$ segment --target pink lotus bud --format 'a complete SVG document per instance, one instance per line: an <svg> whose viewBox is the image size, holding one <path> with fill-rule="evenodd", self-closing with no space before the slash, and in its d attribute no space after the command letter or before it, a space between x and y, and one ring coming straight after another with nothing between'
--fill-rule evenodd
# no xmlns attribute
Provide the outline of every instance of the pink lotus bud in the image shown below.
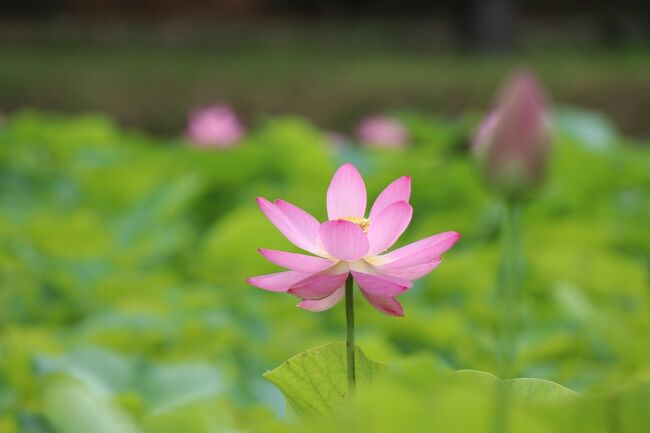
<svg viewBox="0 0 650 433"><path fill-rule="evenodd" d="M228 105L222 104L198 109L191 112L188 120L187 135L197 147L206 148L226 148L235 146L244 135L245 130L240 120L235 112Z"/></svg>
<svg viewBox="0 0 650 433"><path fill-rule="evenodd" d="M544 178L551 141L551 130L544 95L535 78L529 73L520 71L507 81L502 91L496 107L488 114L479 127L474 140L473 149L480 162L489 183L498 190L509 196L519 195L538 185Z"/></svg>
<svg viewBox="0 0 650 433"><path fill-rule="evenodd" d="M389 117L379 115L375 115L363 119L359 124L357 131L357 137L362 144L369 147L396 148L402 148L407 145L409 138L408 132L404 125L398 121Z"/></svg>

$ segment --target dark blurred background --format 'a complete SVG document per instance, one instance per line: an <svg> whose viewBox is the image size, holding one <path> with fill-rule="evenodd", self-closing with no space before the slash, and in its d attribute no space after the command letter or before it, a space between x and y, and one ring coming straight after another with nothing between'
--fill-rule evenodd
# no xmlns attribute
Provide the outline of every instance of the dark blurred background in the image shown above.
<svg viewBox="0 0 650 433"><path fill-rule="evenodd" d="M175 133L183 127L187 111L196 105L228 101L249 120L267 114L300 113L326 128L349 130L359 117L373 110L424 110L453 116L467 109L486 109L500 80L512 68L523 64L536 70L557 102L590 108L610 115L623 132L637 136L650 136L650 3L646 1L510 0L408 1L366 0L362 1L236 0L3 0L0 4L0 111L29 107L76 112L89 110L108 112L125 124L163 133Z"/></svg>

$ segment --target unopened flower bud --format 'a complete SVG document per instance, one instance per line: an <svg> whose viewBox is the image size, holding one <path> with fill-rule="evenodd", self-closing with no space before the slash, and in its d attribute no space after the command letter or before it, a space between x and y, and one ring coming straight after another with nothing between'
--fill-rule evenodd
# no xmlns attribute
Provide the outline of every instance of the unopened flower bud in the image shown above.
<svg viewBox="0 0 650 433"><path fill-rule="evenodd" d="M538 186L544 177L551 143L551 127L544 95L539 85L533 76L526 72L518 72L506 82L496 107L488 114L479 127L474 139L473 148L489 184L499 192L510 197L521 196Z"/></svg>

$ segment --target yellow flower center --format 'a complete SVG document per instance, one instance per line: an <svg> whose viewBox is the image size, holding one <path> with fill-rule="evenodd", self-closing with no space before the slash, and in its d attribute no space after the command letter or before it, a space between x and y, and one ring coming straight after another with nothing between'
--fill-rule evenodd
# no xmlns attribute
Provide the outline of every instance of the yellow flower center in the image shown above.
<svg viewBox="0 0 650 433"><path fill-rule="evenodd" d="M370 219L364 218L363 217L347 216L348 217L343 217L339 219L351 222L355 224L360 227L363 231L365 233L367 233L370 225Z"/></svg>

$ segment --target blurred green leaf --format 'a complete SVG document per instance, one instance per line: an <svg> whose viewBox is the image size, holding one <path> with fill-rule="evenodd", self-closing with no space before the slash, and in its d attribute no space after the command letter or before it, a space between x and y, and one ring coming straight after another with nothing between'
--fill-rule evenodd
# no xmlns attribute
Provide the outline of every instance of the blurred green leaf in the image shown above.
<svg viewBox="0 0 650 433"><path fill-rule="evenodd" d="M131 418L117 406L111 402L109 396L96 394L82 384L71 380L63 379L52 382L45 391L44 402L44 409L48 419L59 433L139 433L139 429Z"/></svg>
<svg viewBox="0 0 650 433"><path fill-rule="evenodd" d="M224 378L218 369L206 363L160 364L145 360L120 356L101 349L93 348L81 348L71 352L61 359L42 359L39 364L43 373L61 372L76 379L98 395L115 396L133 396L146 405L146 409L153 412L162 412L200 400L214 397L220 394L226 387Z"/></svg>
<svg viewBox="0 0 650 433"><path fill-rule="evenodd" d="M215 396L224 389L223 379L218 370L211 366L203 363L185 364L179 365L159 365L144 371L138 381L144 398L149 401L153 411L157 412L164 411L186 404L193 401Z"/></svg>
<svg viewBox="0 0 650 433"><path fill-rule="evenodd" d="M554 122L556 126L560 131L574 139L577 143L594 152L604 152L613 149L618 138L617 132L614 126L606 117L601 114L583 109L565 107L558 110L554 115Z"/></svg>
<svg viewBox="0 0 650 433"><path fill-rule="evenodd" d="M286 431L268 407L280 414L286 402L279 390L258 375L269 365L277 365L289 354L337 339L345 334L342 305L320 315L297 309L291 297L246 286L246 277L280 270L255 253L257 248L296 250L255 207L255 196L287 199L324 221L326 188L337 164L353 159L363 173L370 204L386 185L399 176L412 176L413 220L396 247L448 229L462 232L462 240L446 255L441 266L400 297L407 311L404 319L387 318L359 299L359 343L376 357L391 360L391 366L356 392L355 404L339 404L346 391L343 351L333 353L335 380L327 391L333 402L324 403L303 372L319 368L314 362L296 371L284 366L268 374L286 384L300 383L301 388L282 389L288 397L303 390L319 402L318 410L295 403L305 413L336 414L331 425L321 419L305 431L431 432L431 425L444 432L483 433L492 420L495 392L476 376L460 385L447 372L467 367L495 372L494 332L499 322L500 300L493 294L500 247L499 208L477 175L467 148L471 115L454 121L419 113L396 113L413 134L410 147L396 151L355 147L342 152L330 148L322 130L298 117L273 117L251 126L240 146L225 151L188 148L183 140L170 140L123 129L104 115L71 116L25 110L8 116L0 131L0 432L67 433L50 420L76 417L74 407L54 407L45 391L62 381L82 388L65 392L125 414L131 425L145 432ZM647 141L634 145L607 128L608 121L581 115L560 119L548 180L524 211L525 280L521 288L521 317L517 366L522 376L548 378L582 392L577 405L544 403L564 395L558 386L532 378L507 382L519 396L512 431L541 432L637 433L646 430L647 389L621 392L620 387L647 373L650 356L650 235L650 153Z"/></svg>
<svg viewBox="0 0 650 433"><path fill-rule="evenodd" d="M507 388L516 398L532 403L539 404L560 404L574 401L581 396L574 391L554 382L542 379L530 378L501 379L489 373L475 370L459 370L453 374L471 386L475 386L480 389L484 389L485 386L489 387L500 386Z"/></svg>

